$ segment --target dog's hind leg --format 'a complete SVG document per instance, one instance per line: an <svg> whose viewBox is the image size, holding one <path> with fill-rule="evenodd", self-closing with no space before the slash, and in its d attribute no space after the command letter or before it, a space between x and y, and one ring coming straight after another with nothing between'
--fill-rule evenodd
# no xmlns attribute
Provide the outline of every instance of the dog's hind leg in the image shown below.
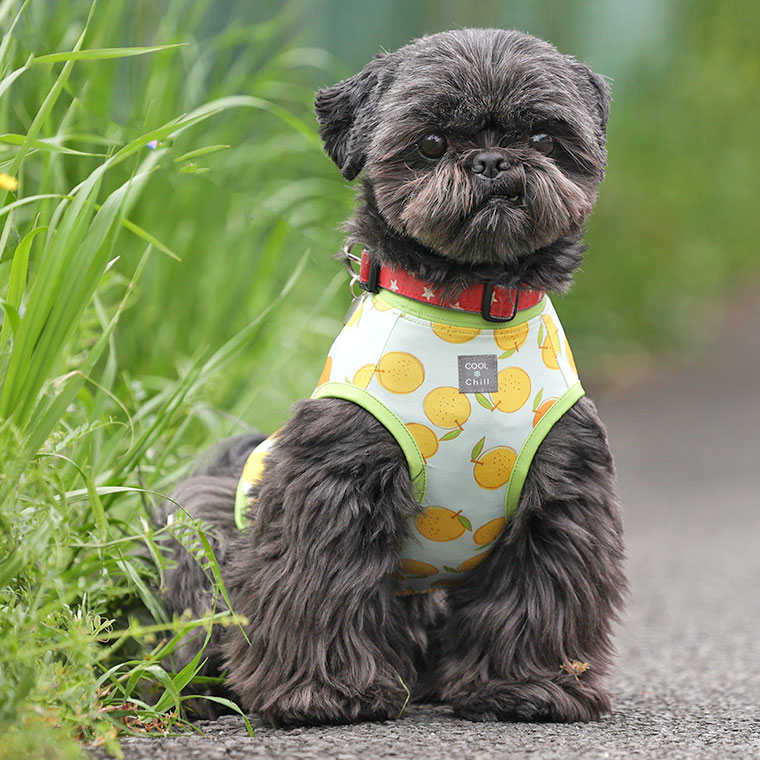
<svg viewBox="0 0 760 760"><path fill-rule="evenodd" d="M229 628L224 646L229 683L246 709L255 711L273 725L341 723L399 717L414 687L413 637L393 585L405 517L417 509L407 463L396 441L372 415L351 402L329 398L300 402L291 420L279 432L257 491L251 514L252 523L232 547L226 579L235 611L248 617L247 642L238 629Z"/></svg>
<svg viewBox="0 0 760 760"><path fill-rule="evenodd" d="M247 455L265 436L254 433L227 439L200 456L191 474L176 486L169 499L161 505L153 519L160 525L165 525L174 513L181 511L201 521L216 557L223 571L230 543L237 535L233 513L236 489ZM172 566L166 571L160 592L164 607L170 614L179 615L188 610L193 617L200 617L215 606L217 612L227 608L222 598L214 600L213 581L197 562L179 542L173 541L171 547ZM204 642L204 635L196 631L185 639L172 655L172 666L177 672L195 657ZM218 676L221 671L220 643L222 630L216 626L203 656L207 661L200 675ZM191 707L198 717L209 718L225 710L210 700L193 700ZM223 687L195 686L195 693L229 696Z"/></svg>
<svg viewBox="0 0 760 760"><path fill-rule="evenodd" d="M622 568L622 531L612 463L604 429L591 402L582 398L553 428L537 451L523 490L518 511L489 556L468 581L450 594L451 619L445 640L446 648L438 685L443 700L451 704L460 716L474 720L553 721L568 722L593 720L610 710L610 698L603 684L612 657L611 626L621 606L626 586Z"/></svg>

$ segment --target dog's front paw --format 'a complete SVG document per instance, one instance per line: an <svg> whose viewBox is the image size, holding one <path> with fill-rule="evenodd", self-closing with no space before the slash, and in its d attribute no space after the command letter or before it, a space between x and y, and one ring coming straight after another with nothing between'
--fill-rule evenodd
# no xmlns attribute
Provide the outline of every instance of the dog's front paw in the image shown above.
<svg viewBox="0 0 760 760"><path fill-rule="evenodd" d="M366 721L392 720L400 717L409 698L409 693L397 678L376 683L361 692L349 686L329 686L318 682L302 684L284 691L255 709L265 722L273 726L344 724Z"/></svg>
<svg viewBox="0 0 760 760"><path fill-rule="evenodd" d="M454 693L451 688L446 690L445 701L451 705L458 716L469 720L481 722L496 721L529 722L584 722L598 719L611 709L609 694L601 686L590 681L576 681L570 677L552 677L510 681L495 680L475 682Z"/></svg>

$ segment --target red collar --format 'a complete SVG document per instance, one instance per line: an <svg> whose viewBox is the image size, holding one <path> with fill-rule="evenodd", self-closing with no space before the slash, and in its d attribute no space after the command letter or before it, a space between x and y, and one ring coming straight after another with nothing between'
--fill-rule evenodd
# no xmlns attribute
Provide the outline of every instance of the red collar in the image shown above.
<svg viewBox="0 0 760 760"><path fill-rule="evenodd" d="M515 318L518 311L526 310L538 304L545 295L545 291L526 288L508 288L492 283L472 285L462 291L453 299L447 298L423 280L402 269L387 265L379 266L372 261L366 251L362 251L359 279L359 283L364 290L375 293L382 288L416 301L455 310L480 314L488 322L508 322Z"/></svg>

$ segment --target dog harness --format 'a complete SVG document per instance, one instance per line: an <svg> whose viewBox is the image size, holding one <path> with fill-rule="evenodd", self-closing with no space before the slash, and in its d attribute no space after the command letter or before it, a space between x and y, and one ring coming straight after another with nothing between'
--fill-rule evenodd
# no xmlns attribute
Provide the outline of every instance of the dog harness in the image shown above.
<svg viewBox="0 0 760 760"><path fill-rule="evenodd" d="M567 339L549 297L539 293L534 306L516 312L507 327L478 315L432 305L393 292L391 278L387 287L372 295L365 293L332 346L312 398L339 397L362 406L388 429L404 452L421 510L408 518L408 530L400 548L397 577L399 594L412 594L453 587L484 560L518 506L522 486L538 446L555 423L584 394ZM238 528L245 528L252 489L265 470L267 454L276 443L276 434L259 445L248 458L238 489L235 512Z"/></svg>

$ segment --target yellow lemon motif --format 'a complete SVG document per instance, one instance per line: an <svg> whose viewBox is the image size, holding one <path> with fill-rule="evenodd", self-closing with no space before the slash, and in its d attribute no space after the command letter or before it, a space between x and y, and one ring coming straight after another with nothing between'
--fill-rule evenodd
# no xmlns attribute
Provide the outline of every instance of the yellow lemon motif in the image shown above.
<svg viewBox="0 0 760 760"><path fill-rule="evenodd" d="M441 542L455 540L464 534L465 530L472 530L469 520L461 514L461 509L458 513L444 507L433 506L427 508L415 518L415 526L421 535L431 540Z"/></svg>
<svg viewBox="0 0 760 760"><path fill-rule="evenodd" d="M361 303L358 307L354 312L346 323L346 327L350 327L356 324L359 320L363 311L364 303Z"/></svg>
<svg viewBox="0 0 760 760"><path fill-rule="evenodd" d="M543 343L540 347L543 361L548 368L553 369L559 369L558 356L560 348L558 332L557 328L551 316L543 314L542 318L546 328L546 336Z"/></svg>
<svg viewBox="0 0 760 760"><path fill-rule="evenodd" d="M367 364L359 368L354 375L352 383L361 388L366 389L376 369L376 365L372 364Z"/></svg>
<svg viewBox="0 0 760 760"><path fill-rule="evenodd" d="M549 369L559 369L557 355L549 338L548 335L541 347L541 352L544 363Z"/></svg>
<svg viewBox="0 0 760 760"><path fill-rule="evenodd" d="M384 301L376 295L373 298L372 302L375 309L381 312L384 312L392 309L394 307Z"/></svg>
<svg viewBox="0 0 760 760"><path fill-rule="evenodd" d="M401 571L408 576L423 577L428 577L434 575L439 572L435 566L421 561L410 559L400 559L400 565Z"/></svg>
<svg viewBox="0 0 760 760"><path fill-rule="evenodd" d="M573 354L566 336L565 336L564 340L564 344L566 356L572 370L574 374L578 375L576 365Z"/></svg>
<svg viewBox="0 0 760 760"><path fill-rule="evenodd" d="M424 425L417 423L407 423L407 427L415 440L422 456L425 461L429 459L438 451L439 445L438 439L435 433L431 429Z"/></svg>
<svg viewBox="0 0 760 760"><path fill-rule="evenodd" d="M440 323L432 322L432 328L434 333L444 341L455 344L468 342L481 333L480 329L452 326Z"/></svg>
<svg viewBox="0 0 760 760"><path fill-rule="evenodd" d="M557 398L550 398L545 400L536 408L534 412L533 427L537 425L540 420L553 405L557 400Z"/></svg>
<svg viewBox="0 0 760 760"><path fill-rule="evenodd" d="M520 347L524 344L528 336L529 328L529 324L526 322L518 326L509 328L503 328L494 330L494 339L498 347L504 351L511 352L518 351Z"/></svg>
<svg viewBox="0 0 760 760"><path fill-rule="evenodd" d="M458 568L459 573L469 571L480 565L483 561L490 553L492 549L490 549L465 560Z"/></svg>
<svg viewBox="0 0 760 760"><path fill-rule="evenodd" d="M375 371L379 383L390 392L400 394L406 394L414 391L424 382L425 372L422 363L414 355L404 352L397 352L393 351L383 355L379 361Z"/></svg>
<svg viewBox="0 0 760 760"><path fill-rule="evenodd" d="M502 412L508 413L515 412L523 406L530 396L531 384L528 374L523 370L517 367L510 367L500 371L497 377L499 390L491 394L494 405L492 410L497 409Z"/></svg>
<svg viewBox="0 0 760 760"><path fill-rule="evenodd" d="M516 452L512 448L505 446L500 446L491 449L480 456L474 463L473 476L479 486L485 489L494 490L500 488L508 482L511 476L517 456Z"/></svg>
<svg viewBox="0 0 760 760"><path fill-rule="evenodd" d="M431 422L440 427L449 429L457 427L461 430L463 425L468 419L471 413L471 407L470 402L465 394L460 393L458 389L450 386L441 386L430 391L426 396L423 402L423 408L426 415Z"/></svg>
<svg viewBox="0 0 760 760"><path fill-rule="evenodd" d="M504 529L506 525L506 517L500 517L486 523L475 531L473 535L473 541L479 545L485 545L496 539Z"/></svg>
<svg viewBox="0 0 760 760"><path fill-rule="evenodd" d="M265 467L265 460L269 452L268 448L267 450L254 451L249 457L245 464L242 475L242 479L251 485L257 484L263 475Z"/></svg>
<svg viewBox="0 0 760 760"><path fill-rule="evenodd" d="M557 335L558 334L558 330L554 321L552 317L547 314L542 315L542 319L546 328L547 332Z"/></svg>
<svg viewBox="0 0 760 760"><path fill-rule="evenodd" d="M319 386L327 382L330 378L331 373L332 369L332 357L328 356L317 384Z"/></svg>

